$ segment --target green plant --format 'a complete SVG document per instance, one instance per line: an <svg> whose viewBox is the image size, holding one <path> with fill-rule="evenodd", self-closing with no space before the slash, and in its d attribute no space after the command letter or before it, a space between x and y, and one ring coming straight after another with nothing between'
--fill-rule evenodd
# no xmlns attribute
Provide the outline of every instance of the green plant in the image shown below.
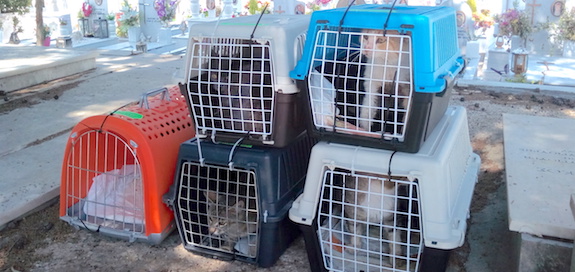
<svg viewBox="0 0 575 272"><path fill-rule="evenodd" d="M19 33L23 32L23 30L21 26L19 25L20 23L19 19L17 18L19 17L13 16L12 19L14 32Z"/></svg>
<svg viewBox="0 0 575 272"><path fill-rule="evenodd" d="M47 25L45 23L42 29L41 28L42 37L43 39L50 36L51 32L51 28Z"/></svg>
<svg viewBox="0 0 575 272"><path fill-rule="evenodd" d="M477 12L477 10L476 1L474 0L468 0L467 3L468 4L470 8L473 13Z"/></svg>
<svg viewBox="0 0 575 272"><path fill-rule="evenodd" d="M260 0L250 0L246 6L248 10L249 14L258 14L263 12L266 13L270 13L270 4L268 1ZM330 0L325 0L328 1Z"/></svg>
<svg viewBox="0 0 575 272"><path fill-rule="evenodd" d="M575 41L575 8L570 9L572 10L566 11L564 12L559 19L558 23L557 24L557 36L559 40L564 41Z"/></svg>
<svg viewBox="0 0 575 272"><path fill-rule="evenodd" d="M30 7L32 6L32 1L30 0L0 0L0 13L16 13L22 15L28 12Z"/></svg>
<svg viewBox="0 0 575 272"><path fill-rule="evenodd" d="M127 36L127 27L126 27L122 25L116 28L116 36L119 37L126 38Z"/></svg>
<svg viewBox="0 0 575 272"><path fill-rule="evenodd" d="M541 84L542 81L540 80L534 80L526 79L528 78L524 75L515 75L512 77L505 80L508 82L517 83L536 84Z"/></svg>
<svg viewBox="0 0 575 272"><path fill-rule="evenodd" d="M106 20L110 21L114 21L116 17L115 14L116 13L110 13L106 15Z"/></svg>
<svg viewBox="0 0 575 272"><path fill-rule="evenodd" d="M131 7L127 0L123 0L121 10L122 14L119 20L121 26L131 27L132 26L138 26L139 24L139 15L137 11Z"/></svg>

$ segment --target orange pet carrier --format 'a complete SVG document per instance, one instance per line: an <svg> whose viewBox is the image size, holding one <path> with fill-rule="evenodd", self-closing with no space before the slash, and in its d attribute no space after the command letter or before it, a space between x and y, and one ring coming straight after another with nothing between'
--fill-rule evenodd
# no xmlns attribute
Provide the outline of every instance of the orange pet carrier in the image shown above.
<svg viewBox="0 0 575 272"><path fill-rule="evenodd" d="M60 200L60 218L76 227L99 231L105 235L127 239L131 241L140 240L156 244L161 242L173 229L173 213L162 201L162 197L168 190L173 181L179 147L182 142L194 137L195 131L185 99L181 94L177 85L145 93L139 102L125 106L109 114L93 116L83 120L74 127L67 142L63 161Z"/></svg>

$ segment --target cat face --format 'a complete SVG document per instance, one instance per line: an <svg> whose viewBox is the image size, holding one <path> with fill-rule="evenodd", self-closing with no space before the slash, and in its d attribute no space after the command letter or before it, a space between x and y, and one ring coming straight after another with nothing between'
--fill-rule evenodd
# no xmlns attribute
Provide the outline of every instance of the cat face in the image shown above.
<svg viewBox="0 0 575 272"><path fill-rule="evenodd" d="M397 56L400 49L401 43L400 38L390 35L396 35L399 33L396 31L387 31L384 37L384 30L375 30L369 29L361 31L361 53L370 59L383 59L391 57Z"/></svg>
<svg viewBox="0 0 575 272"><path fill-rule="evenodd" d="M211 235L224 237L231 242L235 242L241 237L245 236L249 233L255 232L257 216L255 213L246 209L246 202L242 199L235 197L222 194L218 194L214 192L203 192L208 201L207 205L208 225L209 234Z"/></svg>
<svg viewBox="0 0 575 272"><path fill-rule="evenodd" d="M225 234L232 223L242 219L240 210L246 206L242 200L236 202L231 196L229 198L222 194L218 194L214 192L204 192L208 202L208 208L207 212L208 216L208 228L210 234L218 236Z"/></svg>

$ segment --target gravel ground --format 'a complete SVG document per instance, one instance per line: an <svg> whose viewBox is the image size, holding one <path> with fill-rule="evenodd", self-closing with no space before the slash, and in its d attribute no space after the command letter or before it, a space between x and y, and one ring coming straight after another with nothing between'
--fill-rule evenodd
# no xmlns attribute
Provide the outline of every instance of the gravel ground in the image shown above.
<svg viewBox="0 0 575 272"><path fill-rule="evenodd" d="M237 261L223 261L196 255L185 250L181 244L178 233L174 232L159 245L153 246L142 243L133 243L104 236L85 230L77 230L58 219L58 204L56 199L53 204L20 220L11 223L0 232L0 271L204 271L309 271L309 265L303 239L299 238L288 248L273 267L265 269L249 264ZM467 109L473 148L483 159L478 183L474 193L465 245L452 251L448 271L513 271L513 263L509 257L511 233L507 229L507 221L503 145L502 114L509 113L567 118L575 118L575 95L565 94L560 97L548 96L538 92L525 92L505 93L501 90L487 90L457 88L451 98L451 105L462 105Z"/></svg>

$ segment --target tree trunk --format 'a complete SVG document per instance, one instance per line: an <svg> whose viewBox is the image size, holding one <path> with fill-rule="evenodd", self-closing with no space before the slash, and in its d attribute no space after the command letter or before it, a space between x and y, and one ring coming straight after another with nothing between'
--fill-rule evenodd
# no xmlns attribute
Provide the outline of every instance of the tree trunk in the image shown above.
<svg viewBox="0 0 575 272"><path fill-rule="evenodd" d="M44 37L43 32L44 23L43 22L43 14L44 0L36 0L35 4L36 14L36 30L37 28L36 34L37 42L36 40L36 45L38 46L42 46L43 44Z"/></svg>

